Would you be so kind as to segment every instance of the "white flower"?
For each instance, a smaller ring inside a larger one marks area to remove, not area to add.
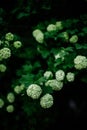
[[[32,33],[33,37],[35,37],[36,38],[39,33],[42,33],[42,31],[38,29],[34,30]]]
[[[38,43],[43,43],[44,41],[44,35],[42,31],[38,29],[37,29],[32,32],[34,33],[32,33],[34,38],[35,38]]]
[[[49,24],[47,27],[47,31],[50,32],[58,30],[57,29],[55,25],[53,24]]]
[[[26,85],[22,84],[20,86],[21,91],[24,90],[25,86]]]
[[[22,91],[20,86],[18,85],[14,87],[14,91],[16,94],[20,94],[21,92]]]
[[[43,43],[44,41],[44,34],[43,33],[39,33],[36,37],[37,38],[35,38],[38,43]]]
[[[1,109],[4,105],[4,103],[3,99],[0,98],[0,107]]]
[[[66,76],[67,81],[69,82],[73,82],[75,78],[75,74],[71,72],[68,72]]]
[[[7,68],[6,67],[4,64],[0,64],[0,72],[5,72]]]
[[[14,35],[10,32],[6,34],[5,37],[6,40],[11,41],[14,39]]]
[[[87,58],[85,56],[79,55],[75,57],[77,58],[74,59],[74,65],[75,63],[74,67],[79,70],[86,68],[87,68]]]
[[[53,75],[51,71],[47,71],[44,73],[44,77],[47,79],[54,77],[53,76]]]
[[[48,93],[46,94],[42,97],[40,99],[40,104],[42,108],[48,108],[52,107],[53,103],[53,96],[50,94]]]
[[[48,80],[45,84],[45,86],[49,86],[53,89],[51,90],[60,91],[63,87],[63,82],[59,81],[55,80],[57,79],[51,79],[53,80]]]
[[[1,49],[0,52],[0,59],[6,59],[10,57],[11,55],[11,50],[8,48],[5,47]]]
[[[76,35],[74,35],[69,39],[70,43],[76,43],[78,40],[78,36]]]
[[[28,86],[30,87],[27,88],[27,95],[33,99],[38,99],[40,96],[42,92],[42,90],[40,86],[36,84],[32,84]]]
[[[7,100],[11,103],[13,103],[15,99],[15,97],[13,93],[11,92],[7,94]]]
[[[84,69],[87,68],[87,62],[84,64],[77,64],[73,66],[78,70]]]
[[[22,45],[21,41],[15,41],[13,44],[13,46],[17,49],[21,47]]]
[[[62,22],[61,21],[57,21],[55,25],[57,29],[58,30],[62,30],[63,28]]]
[[[76,56],[76,58],[74,59],[74,63],[77,64],[79,64],[85,61],[86,59],[86,57],[81,55],[80,55]]]
[[[9,105],[6,107],[6,111],[10,113],[12,113],[14,110],[14,106],[13,105]]]
[[[57,70],[55,74],[56,80],[60,81],[64,80],[65,74],[66,73],[62,70],[58,70],[58,72]]]

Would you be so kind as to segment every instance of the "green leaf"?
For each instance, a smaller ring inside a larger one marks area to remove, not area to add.
[[[54,67],[56,67],[63,63],[62,59],[60,58],[56,59],[56,62],[54,63]]]
[[[29,13],[20,12],[17,16],[17,19],[22,19],[20,18],[26,17],[30,15]]]
[[[82,30],[83,32],[87,34],[87,27],[84,27]]]
[[[76,49],[87,49],[87,44],[75,44]]]
[[[24,82],[25,86],[27,86],[33,83],[34,81],[34,75],[33,74],[29,74],[29,73],[25,75],[21,75],[23,76],[19,79],[19,83],[23,84]]]
[[[72,52],[74,51],[73,47],[68,47],[64,49],[65,51]]]
[[[32,71],[33,67],[30,63],[30,65],[26,64],[24,65],[23,66],[23,72],[26,73],[30,73]]]

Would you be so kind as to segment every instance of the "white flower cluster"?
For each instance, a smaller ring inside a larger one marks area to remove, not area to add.
[[[24,84],[20,84],[22,85],[18,85],[14,87],[14,92],[17,94],[19,94],[24,90],[25,86]]]
[[[73,82],[75,78],[75,74],[71,72],[69,72],[66,74],[66,78],[68,82]]]
[[[5,48],[0,49],[0,60],[7,59],[11,56],[11,50],[9,48],[3,47]]]
[[[47,71],[44,73],[44,77],[47,79],[54,77],[53,76],[53,75],[51,71]]]
[[[44,35],[42,31],[38,29],[37,29],[32,32],[34,33],[32,33],[34,38],[35,38],[38,43],[43,43],[44,41]]]
[[[4,103],[3,99],[0,98],[0,107],[1,109],[4,105]]]
[[[76,58],[74,60],[74,65],[75,63],[74,67],[79,70],[87,68],[87,58],[85,56],[80,55],[76,56]]]
[[[64,82],[65,77],[68,82],[73,82],[75,79],[75,73],[71,72],[68,72],[66,73],[61,69],[55,72],[55,79],[48,79],[45,83],[46,88],[47,87],[51,87],[53,89],[51,90],[57,91],[59,91],[63,88]]]
[[[60,81],[64,80],[65,74],[66,73],[62,70],[58,70],[58,72],[57,70],[55,74],[56,80]]]
[[[11,41],[14,39],[14,35],[10,32],[6,34],[5,37],[6,40]]]
[[[40,86],[36,84],[33,84],[29,85],[26,92],[27,92],[27,95],[33,99],[38,99],[40,96],[42,92],[42,90]]]
[[[53,80],[48,80],[45,84],[45,86],[48,86],[52,88],[52,90],[59,91],[63,88],[63,82],[62,81],[58,81],[55,79],[51,79]]]
[[[12,113],[14,110],[14,106],[13,105],[9,105],[6,107],[6,111],[9,113]]]
[[[73,35],[69,40],[70,43],[76,43],[78,40],[78,36],[77,35]]]
[[[50,32],[58,30],[57,29],[55,25],[53,24],[49,24],[47,27],[47,31]]]
[[[13,93],[11,92],[7,94],[7,100],[11,103],[13,103],[15,101],[15,97]]]
[[[17,49],[21,47],[22,45],[21,41],[15,41],[14,43],[13,41],[13,46]]]
[[[61,21],[58,21],[54,24],[49,24],[47,27],[47,31],[49,32],[62,30],[63,29],[63,25]]]
[[[0,72],[5,72],[7,68],[4,64],[0,64]]]
[[[49,32],[58,31],[63,29],[63,25],[61,21],[57,21],[55,24],[49,24],[46,28],[47,32]],[[44,33],[39,29],[35,29],[32,33],[33,37],[35,38],[38,43],[43,43],[44,41]]]
[[[14,110],[14,106],[13,105],[9,105],[6,107],[6,111],[10,113],[12,113]],[[0,108],[2,108],[3,107],[5,103],[4,103],[3,99],[0,98]]]
[[[52,107],[53,103],[53,96],[50,94],[48,93],[46,94],[40,98],[40,103],[41,107],[45,109],[48,108]]]

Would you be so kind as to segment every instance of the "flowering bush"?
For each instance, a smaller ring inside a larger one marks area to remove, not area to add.
[[[44,109],[50,109],[54,107],[54,102],[55,102],[54,98],[55,90],[58,94],[59,90],[61,92],[63,88],[66,89],[65,87],[70,84],[77,82],[82,82],[87,84],[87,46],[86,41],[87,43],[87,28],[84,21],[82,21],[82,27],[83,28],[79,28],[78,24],[81,22],[77,19],[67,19],[69,20],[65,20],[59,21],[55,20],[52,22],[47,21],[40,24],[39,24],[33,28],[31,33],[33,38],[29,39],[29,43],[22,41],[20,37],[10,32],[6,33],[5,36],[2,36],[0,42],[0,84],[1,88],[0,95],[0,108],[3,112],[12,113],[16,113],[18,110],[18,108],[26,115],[31,117],[34,113],[40,112]],[[7,87],[4,86],[7,84]]]

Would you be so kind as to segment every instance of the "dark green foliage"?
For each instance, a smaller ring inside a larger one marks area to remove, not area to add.
[[[63,122],[68,119],[74,118],[72,122],[77,122],[80,116],[78,115],[85,115],[86,119],[87,112],[86,107],[87,109],[87,98],[86,94],[87,90],[86,85],[87,87],[87,68],[80,70],[75,69],[74,64],[74,60],[77,55],[84,55],[87,59],[87,16],[86,12],[87,6],[87,0],[79,0],[76,4],[75,0],[45,0],[3,0],[0,4],[0,50],[5,47],[9,48],[11,51],[11,57],[7,59],[0,60],[0,64],[4,64],[7,68],[5,72],[0,72],[0,99],[3,99],[5,104],[0,110],[0,118],[1,116],[0,128],[4,130],[20,130],[18,129],[25,130],[48,130],[52,125],[55,126],[55,123],[58,124],[58,128],[63,126]],[[66,76],[63,82],[64,85],[62,90],[57,92],[53,91],[51,87],[44,85],[48,80],[55,79],[55,72],[61,69],[66,73],[71,72],[75,74],[75,78],[74,82],[67,82]],[[42,93],[39,99],[34,100],[25,93],[30,84],[36,84],[40,86],[42,90]],[[40,98],[46,94],[46,93],[50,93],[54,98],[54,104],[52,108],[46,109],[41,108],[40,103]],[[64,29],[50,32],[47,31],[47,26],[50,24],[55,24],[56,21],[62,21],[63,28]],[[35,29],[39,29],[43,32],[44,36],[44,42],[41,44],[36,41],[32,34]],[[15,102],[9,103],[6,97],[9,92],[14,93],[15,97]],[[14,40],[9,42],[9,45],[5,37],[5,35],[10,32],[14,35]],[[25,85],[23,90],[19,94],[14,91],[14,87],[24,85]],[[6,109],[7,105],[9,105],[12,104],[15,109],[13,113],[8,113]],[[17,40],[22,42],[22,46],[18,49],[13,46],[13,42]],[[46,71],[51,71],[54,77],[47,79],[43,76]],[[75,43],[70,43],[70,38],[74,35],[78,36],[78,41]],[[76,106],[72,107],[69,103],[75,99]],[[65,39],[63,35],[65,31],[68,35],[68,40]]]

